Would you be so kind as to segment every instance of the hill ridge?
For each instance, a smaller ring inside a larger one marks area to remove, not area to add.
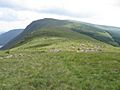
[[[69,20],[61,20],[49,18],[46,18],[42,19],[36,20],[31,23],[25,28],[23,32],[12,40],[10,41],[0,49],[3,50],[4,50],[12,48],[16,46],[16,44],[20,43],[21,42],[25,42],[26,39],[29,39],[29,37],[33,36],[38,33],[41,33],[41,29],[42,30],[43,30],[42,32],[44,32],[43,28],[44,29],[47,29],[47,33],[48,31],[48,34],[50,30],[49,31],[48,29],[51,29],[49,28],[53,27],[53,29],[55,29],[57,26],[58,30],[61,28],[61,29],[62,31],[61,33],[65,33],[64,32],[64,30],[63,30],[62,29],[66,29],[66,30],[69,29],[68,32],[71,32],[71,30],[74,32],[81,34],[85,34],[83,35],[91,37],[95,39],[103,42],[109,44],[116,46],[119,46],[119,43],[115,41],[112,35],[113,34],[110,34],[108,30],[104,29],[103,29],[92,24],[84,23],[76,21],[78,22],[74,22],[73,20],[73,22]],[[57,33],[59,32],[59,31],[55,30],[53,31]]]

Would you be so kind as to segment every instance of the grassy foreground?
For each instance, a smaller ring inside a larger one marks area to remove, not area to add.
[[[22,45],[10,50],[11,51],[1,51],[0,54],[0,90],[120,90],[120,53],[119,48],[115,48],[109,45],[98,43],[96,43],[85,41],[82,42],[77,40],[69,40],[61,38],[40,38],[38,39],[34,39],[25,44]],[[99,46],[101,49],[97,51],[95,50],[96,46],[95,45]],[[94,50],[86,52],[86,48],[91,48]],[[83,51],[81,51],[80,44],[83,46],[81,46]]]

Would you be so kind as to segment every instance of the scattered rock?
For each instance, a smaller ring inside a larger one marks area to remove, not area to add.
[[[14,55],[9,55],[3,58],[8,58],[6,59],[11,58],[14,57],[12,56]]]
[[[0,57],[0,59],[5,59],[14,58],[23,57],[25,55],[21,53],[19,54],[15,54],[11,55],[13,54],[9,55],[11,54],[4,56]]]
[[[0,57],[0,59],[3,59],[3,57]]]
[[[59,49],[53,48],[49,50],[51,51],[49,52],[55,52],[56,53],[62,51]]]
[[[72,48],[72,51],[81,52],[98,52],[102,51],[102,47],[97,45],[87,44],[82,44],[84,43],[80,44],[80,47],[75,47],[73,44],[72,46],[71,50]]]

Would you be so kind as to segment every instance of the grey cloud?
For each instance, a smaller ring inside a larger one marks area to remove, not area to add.
[[[3,8],[8,8],[16,10],[21,10],[28,9],[22,5],[19,4],[15,2],[8,0],[0,0],[0,7]]]
[[[95,14],[91,13],[83,13],[85,12],[78,13],[74,13],[65,9],[61,8],[44,8],[46,9],[38,10],[37,9],[38,12],[43,13],[53,14],[57,15],[61,15],[73,17],[80,18],[86,18],[91,17]]]
[[[39,8],[35,8],[31,9],[24,6],[26,5],[21,5],[20,3],[14,2],[13,1],[15,0],[11,1],[13,0],[0,0],[0,7],[3,8],[8,8],[13,10],[17,10],[15,11],[20,10],[24,10],[37,12],[42,13],[49,14],[60,15],[72,17],[77,18],[88,18],[94,16],[94,13],[88,12],[80,12],[79,10],[77,11],[81,13],[75,13],[67,10],[63,8],[51,7],[47,8],[43,8],[43,9],[41,8],[37,9]],[[6,20],[4,19],[9,20],[14,20],[14,18],[17,18],[16,15],[8,13],[10,14],[5,16],[7,17],[6,18],[2,18],[4,17],[0,18],[2,20]]]
[[[0,21],[15,21],[19,20],[16,13],[14,11],[6,9],[2,9],[2,11],[0,8],[0,12],[2,12],[2,14],[0,16]]]
[[[16,21],[17,19],[17,17],[13,15],[5,15],[1,17],[0,16],[0,20],[3,21]]]

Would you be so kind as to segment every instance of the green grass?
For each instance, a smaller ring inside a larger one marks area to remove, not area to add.
[[[120,63],[119,56],[119,54],[113,53],[96,53],[98,54],[92,53],[93,54],[87,53],[81,53],[65,52],[55,53],[51,53],[36,51],[34,52],[17,52],[18,55],[21,53],[25,56],[16,56],[17,57],[1,60],[0,63],[1,67],[0,72],[1,70],[0,79],[0,86],[1,90],[119,90],[120,88],[119,84],[120,82],[120,78],[119,80],[120,74],[119,69]],[[16,54],[16,52],[11,52],[13,55]],[[109,56],[111,54],[112,58]]]
[[[0,49],[1,50],[5,50],[15,47],[19,45],[24,44],[28,42],[34,38],[37,37],[46,37],[44,36],[49,37],[60,37],[64,38],[85,40],[90,41],[88,40],[92,41],[99,42],[101,41],[107,44],[113,45],[114,46],[118,46],[119,48],[119,34],[116,34],[116,32],[112,32],[107,30],[111,28],[111,27],[104,28],[104,26],[100,26],[87,23],[74,21],[63,20],[59,20],[50,18],[47,18],[43,19],[34,21],[26,27],[24,31],[19,35],[6,44],[1,48]],[[114,29],[115,28],[111,29],[114,30]]]
[[[49,19],[49,23],[46,18],[40,22],[35,22],[29,27],[31,28],[26,29],[23,34],[23,38],[20,35],[19,37],[12,40],[13,41],[7,44],[7,45],[11,44],[11,46],[7,48],[9,48],[15,46],[12,49],[4,51],[0,51],[0,90],[120,90],[120,49],[119,47],[115,47],[109,44],[111,43],[116,44],[110,34],[94,27],[77,23],[72,23],[68,24],[68,22],[63,21],[59,22],[59,20],[55,20],[52,23],[53,19]],[[89,32],[89,35],[85,33],[81,33],[83,29],[84,32]],[[104,42],[97,41],[101,39],[104,40],[102,41]],[[19,42],[20,37],[23,41]],[[93,38],[92,37],[93,33],[95,37]],[[30,32],[27,33],[28,29]],[[97,40],[95,39],[94,38],[97,37]],[[107,42],[103,43],[105,42],[104,41],[109,41]],[[41,29],[39,25],[41,25]]]
[[[60,37],[35,37],[28,42],[27,43],[17,47],[10,50],[0,52],[0,67],[1,65],[0,72],[0,90],[119,90],[120,88],[120,66],[120,55],[119,48],[111,46],[101,42],[97,42],[93,40],[89,40],[77,39],[72,39]],[[91,48],[96,47],[96,45],[101,47],[103,51],[91,52],[77,52],[81,44],[85,44],[84,48]],[[61,50],[59,51],[54,51],[54,49]]]

